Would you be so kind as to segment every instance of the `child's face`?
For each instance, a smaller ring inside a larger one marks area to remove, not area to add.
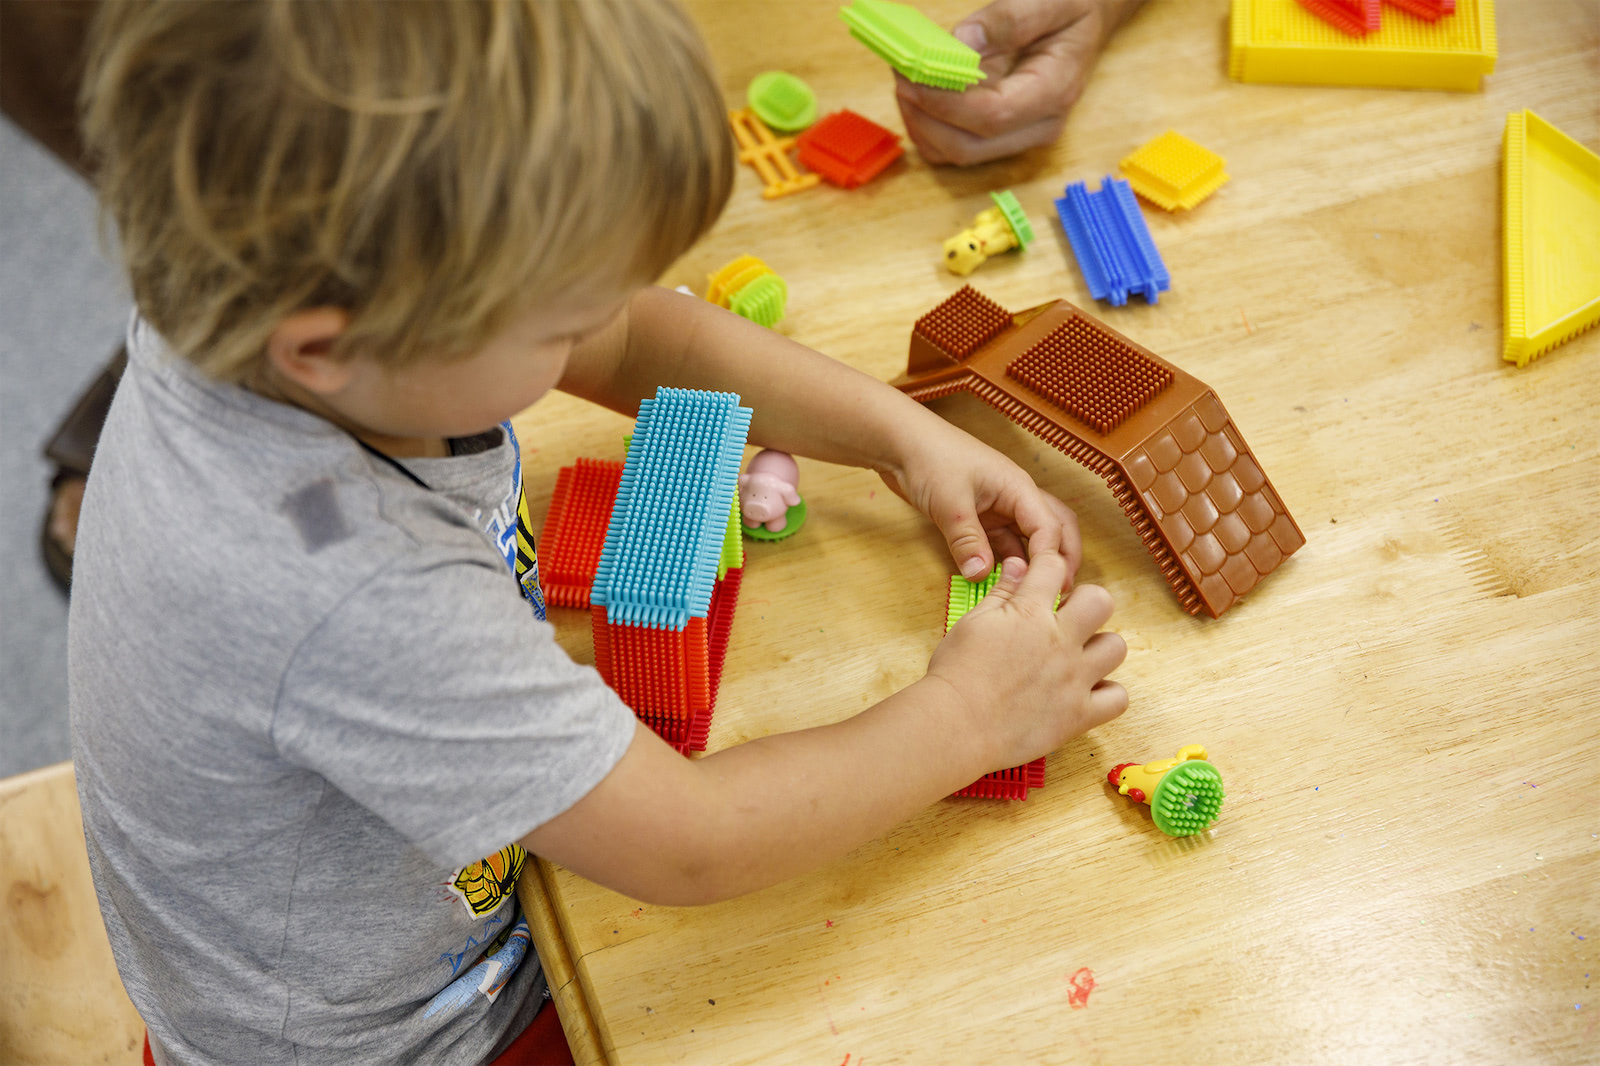
[[[348,384],[340,392],[337,405],[346,420],[366,431],[390,438],[432,439],[469,436],[490,429],[527,408],[560,383],[575,344],[613,323],[632,291],[612,285],[551,298],[525,312],[474,354],[450,360],[422,360],[396,369],[356,356]]]

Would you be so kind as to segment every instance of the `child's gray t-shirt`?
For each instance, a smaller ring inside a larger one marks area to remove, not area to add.
[[[632,739],[636,719],[592,669],[570,661],[511,571],[521,472],[509,426],[477,441],[480,451],[447,459],[403,461],[422,486],[322,418],[201,377],[137,318],[129,330],[129,364],[99,446],[80,521],[70,618],[69,663],[74,757],[91,867],[118,968],[162,1058],[178,1063],[480,1063],[498,1051],[539,1007],[542,978],[511,886],[527,858],[514,842],[579,800],[613,768]]]

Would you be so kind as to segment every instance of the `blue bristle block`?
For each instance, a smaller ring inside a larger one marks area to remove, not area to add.
[[[1093,297],[1119,307],[1127,303],[1130,293],[1142,294],[1149,303],[1157,303],[1159,292],[1170,289],[1170,276],[1156,248],[1130,185],[1107,175],[1098,191],[1090,192],[1082,181],[1068,184],[1063,197],[1055,200],[1056,209]]]

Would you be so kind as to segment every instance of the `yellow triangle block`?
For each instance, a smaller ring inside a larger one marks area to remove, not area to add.
[[[1600,174],[1600,157],[1528,109],[1508,115],[1504,138],[1504,191],[1505,344],[1503,357],[1520,367],[1600,321]]]

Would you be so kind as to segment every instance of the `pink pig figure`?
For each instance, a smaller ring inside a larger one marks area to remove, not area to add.
[[[782,531],[787,526],[787,510],[802,501],[797,489],[799,474],[797,463],[788,453],[767,449],[756,454],[738,479],[741,516],[745,525],[754,528],[761,526],[774,533]]]

